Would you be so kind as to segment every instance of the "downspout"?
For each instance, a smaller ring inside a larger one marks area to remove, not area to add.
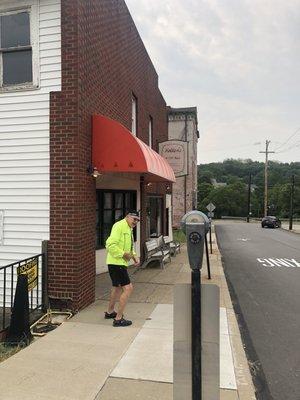
[[[187,203],[186,195],[187,197],[187,175],[185,175],[184,178],[184,214],[186,214],[187,210],[186,201]],[[187,114],[185,114],[185,126],[184,128],[185,140],[187,143]],[[188,171],[188,164],[187,166],[187,173]]]
[[[140,253],[141,265],[144,260],[144,255],[143,251],[145,239],[145,231],[142,227],[146,228],[147,217],[146,215],[145,198],[146,194],[145,193],[145,187],[144,178],[142,175],[140,178],[140,225],[139,223],[140,229]]]

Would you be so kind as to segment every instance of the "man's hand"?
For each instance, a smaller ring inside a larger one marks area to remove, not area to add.
[[[133,265],[134,267],[138,267],[140,265],[140,261],[138,257],[133,257],[134,264]]]
[[[123,255],[123,257],[126,261],[130,261],[131,257],[132,259],[132,254],[127,252],[126,251]]]

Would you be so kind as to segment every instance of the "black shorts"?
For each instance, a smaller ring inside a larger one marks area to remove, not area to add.
[[[127,269],[128,268],[117,265],[108,265],[108,269],[110,277],[112,282],[112,286],[116,287],[123,286],[130,284],[130,280]]]

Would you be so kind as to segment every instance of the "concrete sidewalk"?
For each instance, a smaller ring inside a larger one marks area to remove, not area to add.
[[[291,232],[300,234],[300,223],[298,222],[294,222],[293,225],[293,230],[292,228]],[[289,224],[288,222],[284,222],[283,224],[282,222],[282,228],[286,230],[289,230]]]
[[[103,314],[106,309],[110,286],[109,276],[105,274],[97,277],[97,300],[90,306],[56,329],[18,353],[0,364],[0,387],[1,399],[6,400],[114,400],[121,399],[125,400],[150,399],[170,400],[174,397],[172,392],[173,370],[172,360],[173,356],[173,288],[176,283],[188,283],[190,279],[190,270],[188,264],[185,246],[182,251],[162,270],[157,267],[139,271],[132,276],[135,289],[126,310],[126,316],[134,321],[132,326],[124,328],[113,328],[112,321],[103,319]],[[210,255],[212,279],[207,280],[207,270],[204,262],[203,275],[203,283],[220,285],[220,369],[220,400],[246,400],[255,399],[253,386],[239,331],[223,271],[219,252],[214,242],[212,255]]]

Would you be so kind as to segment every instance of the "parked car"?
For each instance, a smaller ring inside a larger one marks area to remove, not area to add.
[[[277,217],[273,216],[265,216],[267,217],[263,217],[261,223],[262,228],[266,228],[264,227],[271,228],[280,228],[281,226],[281,222]]]

